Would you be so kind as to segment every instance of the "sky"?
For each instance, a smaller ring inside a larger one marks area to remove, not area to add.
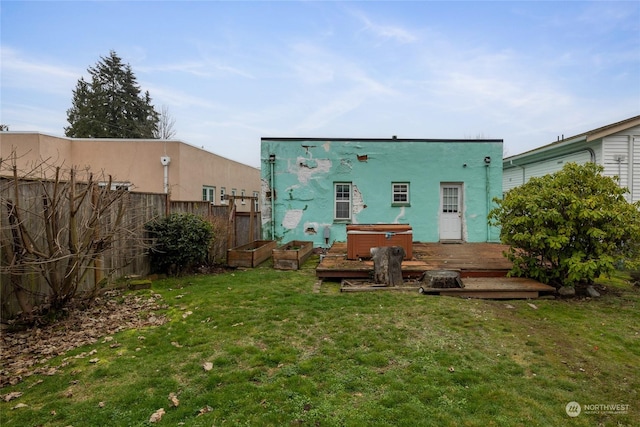
[[[636,1],[445,1],[232,1],[0,1],[0,122],[13,131],[34,131],[63,137],[73,92],[80,78],[90,80],[87,69],[114,51],[132,70],[143,92],[148,91],[157,110],[165,107],[174,121],[175,139],[249,165],[260,168],[260,138],[267,137],[362,138],[503,139],[505,156],[518,154],[553,142],[561,135],[568,137],[640,114],[640,2]]]

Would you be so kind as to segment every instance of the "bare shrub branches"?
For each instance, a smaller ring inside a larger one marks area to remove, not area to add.
[[[113,249],[116,242],[123,239],[136,240],[135,245],[142,246],[142,233],[131,229],[132,224],[145,221],[129,221],[127,217],[135,215],[129,204],[129,193],[125,188],[112,189],[112,177],[75,167],[64,168],[43,162],[25,171],[18,171],[16,157],[14,152],[10,159],[0,159],[0,201],[2,208],[2,261],[0,273],[9,277],[12,289],[23,313],[32,313],[33,301],[40,302],[45,298],[48,308],[61,309],[82,291],[92,296],[121,265],[104,263],[104,255]],[[43,279],[46,286],[39,286]]]

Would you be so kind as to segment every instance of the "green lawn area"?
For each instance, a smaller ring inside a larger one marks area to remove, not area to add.
[[[0,403],[1,426],[143,426],[150,425],[221,426],[553,426],[640,425],[640,291],[619,280],[608,280],[609,291],[597,300],[482,300],[429,296],[406,292],[339,293],[339,283],[315,284],[316,257],[309,260],[301,271],[277,271],[267,263],[256,269],[154,281],[151,290],[134,291],[139,295],[160,294],[168,308],[162,313],[170,319],[165,325],[121,332],[48,361],[47,366],[60,368],[55,375],[33,375],[16,385],[0,389],[0,394],[23,392],[20,398]],[[571,400],[581,404],[582,414],[569,418],[565,409]],[[159,423],[149,423],[150,416],[162,407],[166,412]],[[175,408],[167,397],[173,392],[180,403]],[[94,351],[90,357],[73,357]]]

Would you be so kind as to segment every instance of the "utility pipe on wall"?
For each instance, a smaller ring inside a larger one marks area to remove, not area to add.
[[[170,157],[166,156],[161,156],[160,161],[164,168],[164,179],[163,183],[164,187],[164,194],[168,194],[169,190],[168,169],[170,162]]]
[[[490,178],[489,169],[491,161],[491,157],[488,156],[484,158],[485,168],[485,177],[486,199],[486,217],[488,218],[489,213],[490,209]],[[490,226],[487,220],[486,237],[486,241],[489,242],[490,240]]]
[[[271,239],[275,240],[275,189],[274,184],[275,180],[274,175],[275,162],[276,158],[275,154],[269,154],[270,174],[270,180],[271,202]]]

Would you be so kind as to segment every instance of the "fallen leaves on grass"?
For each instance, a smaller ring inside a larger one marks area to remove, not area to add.
[[[162,417],[165,413],[165,409],[161,408],[160,409],[153,413],[150,417],[149,422],[151,423],[155,423],[161,421]]]
[[[5,402],[8,402],[14,399],[21,397],[23,393],[21,392],[12,392],[5,395],[0,396]]]
[[[171,402],[172,406],[177,407],[179,406],[179,399],[178,399],[176,394],[172,392],[172,393],[169,394],[168,399]]]
[[[197,416],[200,416],[210,412],[213,411],[213,408],[207,405],[207,406],[204,407],[200,409]]]
[[[4,331],[0,335],[0,345],[3,354],[0,360],[0,387],[18,384],[26,377],[36,374],[54,375],[57,370],[43,365],[50,359],[83,345],[96,343],[101,337],[105,342],[112,340],[108,336],[124,330],[163,325],[167,319],[153,312],[167,307],[162,304],[162,297],[158,294],[125,294],[118,290],[107,292],[94,300],[92,305],[85,309],[69,309],[67,317],[49,325],[16,332]]]

